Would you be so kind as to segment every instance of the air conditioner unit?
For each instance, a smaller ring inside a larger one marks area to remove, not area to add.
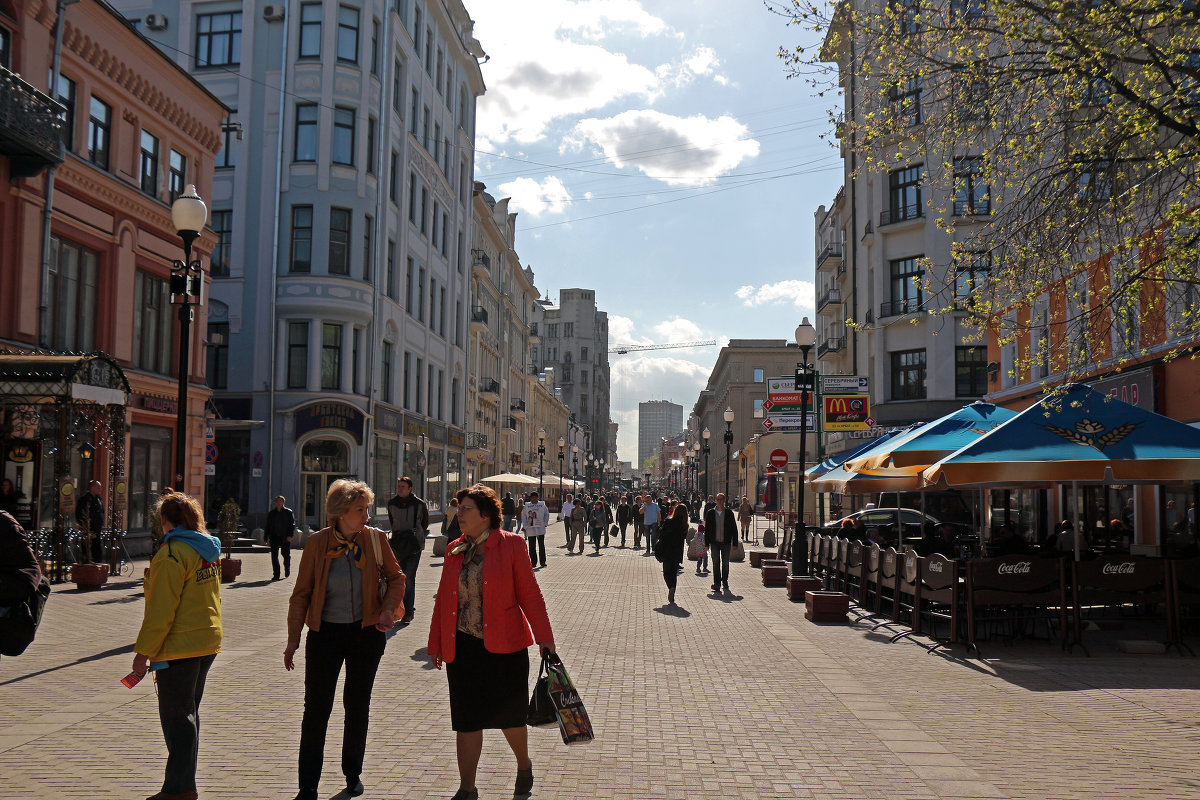
[[[154,31],[161,31],[167,29],[168,21],[165,14],[152,13],[145,16],[145,24],[148,29]]]
[[[264,6],[263,15],[264,20],[269,21],[279,21],[283,20],[285,13],[285,6],[281,4],[272,4]]]

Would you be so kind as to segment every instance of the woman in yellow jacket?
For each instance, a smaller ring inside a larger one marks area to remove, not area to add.
[[[134,647],[133,673],[144,675],[151,666],[157,671],[156,678],[160,720],[168,752],[163,789],[147,800],[195,800],[199,728],[199,708],[208,672],[222,644],[220,590],[220,541],[206,532],[200,505],[193,497],[167,490],[157,508],[163,530],[167,532],[152,562],[144,583],[145,606],[144,619]]]

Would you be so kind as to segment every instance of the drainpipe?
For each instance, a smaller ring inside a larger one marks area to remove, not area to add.
[[[51,229],[55,176],[57,165],[52,163],[47,170],[45,185],[41,245],[41,275],[38,335],[40,346],[48,348],[50,344],[50,307],[51,303],[50,290],[50,251]],[[57,0],[55,21],[53,31],[53,50],[49,89],[48,94],[53,98],[57,98],[57,87],[61,72],[61,56],[65,7],[79,0]],[[60,138],[58,146],[61,155],[63,146]]]
[[[276,426],[279,421],[276,414],[276,368],[274,364],[274,356],[277,343],[275,338],[278,334],[277,290],[280,246],[282,172],[284,168],[284,155],[283,140],[286,128],[284,124],[286,108],[288,65],[288,4],[284,4],[285,16],[282,26],[278,118],[279,122],[276,175],[274,191],[275,207],[273,222],[270,290],[271,324],[271,358],[272,368],[269,372],[268,385],[268,453],[267,476],[268,496],[281,493],[274,488],[273,477],[274,460],[276,455]],[[297,491],[290,496],[301,498],[302,487],[297,486]]]
[[[850,24],[850,82],[848,95],[850,116],[850,145],[851,173],[850,190],[851,214],[851,233],[849,250],[851,283],[852,311],[853,318],[861,323],[861,319],[858,312],[857,275],[857,254],[859,242],[857,204],[857,181],[854,176],[857,166],[856,133],[854,125],[856,76],[855,72],[856,60],[856,43],[853,20]],[[858,337],[856,333],[852,350],[852,374],[858,375]]]

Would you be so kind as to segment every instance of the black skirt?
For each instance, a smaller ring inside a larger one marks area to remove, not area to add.
[[[486,651],[483,640],[461,631],[456,631],[455,658],[446,664],[449,687],[452,729],[457,732],[469,732],[487,729],[502,729],[526,726],[529,685],[529,660],[527,648],[506,655]]]

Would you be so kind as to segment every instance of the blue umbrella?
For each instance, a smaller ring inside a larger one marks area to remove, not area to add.
[[[890,431],[875,439],[864,442],[852,449],[830,456],[808,468],[804,474],[809,480],[819,477],[840,466],[849,459],[854,458],[897,436],[901,431]]]
[[[869,452],[854,456],[846,461],[846,467],[852,471],[886,471],[875,475],[881,476],[891,469],[906,468],[903,474],[914,474],[967,445],[1016,416],[1016,412],[990,403],[975,402],[894,439],[884,448],[873,449]]]

